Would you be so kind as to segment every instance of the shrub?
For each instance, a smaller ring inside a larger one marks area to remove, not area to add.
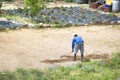
[[[5,28],[0,26],[0,31],[4,31],[5,29]]]
[[[119,69],[120,67],[120,52],[116,52],[118,53],[114,53],[112,58],[110,59],[109,59],[104,60],[103,64],[104,62],[104,66],[111,68],[114,68]]]
[[[4,72],[0,72],[0,80],[16,80],[16,78],[14,74],[15,73],[13,73],[6,71],[2,71]]]
[[[66,2],[75,2],[75,0],[63,0]]]
[[[39,29],[44,27],[36,24],[35,27],[35,29]]]
[[[116,53],[115,53],[111,59],[110,64],[113,68],[120,68],[120,52]]]
[[[64,26],[62,22],[51,22],[52,27],[55,28],[62,28]]]
[[[45,0],[48,2],[53,2],[53,0]]]
[[[24,9],[26,9],[24,11],[28,11],[28,7],[30,10],[31,17],[32,17],[37,13],[41,10],[40,9],[44,7],[44,0],[24,0],[25,5]],[[26,13],[28,12],[24,12]]]

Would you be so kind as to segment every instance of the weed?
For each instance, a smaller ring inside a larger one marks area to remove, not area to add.
[[[35,25],[35,29],[39,29],[44,27],[41,25],[41,26],[37,24]]]
[[[48,70],[44,71],[40,71],[36,69],[32,69],[26,70],[22,69],[18,69],[14,72],[5,71],[1,72],[0,73],[0,80],[116,80],[120,78],[120,68],[119,70],[120,64],[120,52],[113,54],[113,56],[111,59],[107,59],[110,61],[104,61],[106,60],[101,61],[89,62],[79,63],[76,65],[74,65],[66,67],[57,67],[51,68]],[[112,71],[111,69],[112,67]]]
[[[62,71],[64,75],[69,75],[70,73],[70,71],[71,69],[63,67],[61,67],[60,70]]]
[[[116,52],[118,53],[114,53],[112,58],[110,59],[105,59],[104,62],[104,66],[107,67],[115,69],[119,69],[120,67],[120,52]]]
[[[55,28],[62,28],[64,26],[62,22],[51,22],[52,27]]]
[[[0,72],[0,80],[16,80],[16,78],[14,74],[15,73],[12,73],[8,71],[2,71],[4,72]]]
[[[45,0],[48,2],[53,2],[53,0]]]
[[[110,13],[107,15],[111,16],[115,16],[115,13]]]
[[[0,26],[0,31],[5,31],[5,28]]]
[[[75,2],[75,0],[63,0],[66,2]]]

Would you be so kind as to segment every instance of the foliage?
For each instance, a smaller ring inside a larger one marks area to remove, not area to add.
[[[4,28],[0,26],[0,31],[5,31],[5,28]]]
[[[35,25],[35,29],[39,29],[44,27],[37,24]]]
[[[114,27],[117,27],[115,28],[120,29],[120,25],[114,25]]]
[[[16,80],[37,80],[42,79],[42,76],[44,76],[44,73],[38,70],[34,69],[28,70],[19,69],[14,73],[16,77]]]
[[[45,0],[48,2],[53,2],[53,0]]]
[[[11,72],[7,71],[2,71],[4,72],[0,72],[0,80],[17,80],[15,78],[15,74]]]
[[[116,52],[118,53],[114,53],[112,58],[110,59],[105,60],[104,64],[106,65],[104,66],[111,68],[115,68],[119,69],[120,67],[120,52]]]
[[[75,2],[75,0],[63,0],[66,2]]]
[[[60,28],[64,27],[63,22],[51,22],[52,27],[55,28]]]
[[[44,71],[40,71],[36,69],[32,69],[26,70],[22,69],[18,69],[14,72],[5,71],[1,72],[0,73],[0,80],[119,80],[120,78],[120,68],[119,70],[120,64],[120,52],[119,52],[115,54],[114,54],[112,58],[108,60],[111,62],[108,62],[110,66],[109,66],[104,66],[108,63],[105,60],[101,61],[87,62],[79,63],[76,65],[74,65],[66,67],[58,67],[56,68],[57,67],[51,68],[49,69]],[[112,71],[110,65],[111,66],[115,66],[113,67],[112,67]]]
[[[30,10],[31,17],[32,17],[40,11],[40,9],[44,7],[44,0],[24,0],[25,7],[24,8],[26,13],[28,10],[29,8]]]
[[[5,17],[3,18],[14,20],[23,22],[28,23],[32,22],[31,21],[30,19],[17,15],[15,15],[11,13],[7,14],[2,14],[1,18]]]

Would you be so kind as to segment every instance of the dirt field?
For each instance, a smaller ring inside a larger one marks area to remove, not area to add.
[[[38,30],[32,29],[28,29],[14,30],[16,31],[11,30],[7,32],[0,32],[0,70],[14,70],[17,68],[23,68],[27,69],[30,68],[45,69],[46,67],[60,65],[64,65],[73,64],[77,62],[72,61],[73,57],[73,54],[69,52],[71,52],[71,39],[72,39],[74,34],[77,33],[77,34],[82,36],[85,42],[85,56],[89,58],[90,59],[97,59],[105,57],[112,54],[113,52],[120,51],[120,30],[117,29],[112,27],[113,26],[91,26],[87,27],[83,26],[85,27],[75,27],[60,29],[42,29]],[[60,56],[65,55],[63,54],[67,54],[66,57],[60,58]],[[79,62],[80,60],[80,54],[78,53],[79,58],[78,56],[77,58]]]
[[[117,29],[112,27],[113,26],[84,26],[82,27],[73,27],[61,29],[39,29],[41,30],[30,29],[12,30],[11,30],[7,32],[0,32],[0,71],[7,70],[14,70],[17,68],[23,68],[27,69],[31,68],[44,69],[52,66],[56,66],[63,65],[61,66],[76,64],[76,62],[72,61],[73,59],[73,53],[69,53],[71,52],[71,41],[73,37],[73,35],[77,33],[77,34],[82,36],[85,42],[85,57],[89,59],[98,59],[105,58],[112,54],[113,52],[120,51],[120,30]],[[58,7],[62,5],[63,6],[80,6],[80,5],[69,3],[71,4],[61,3],[51,3],[47,5],[50,7],[56,6]],[[22,4],[20,6],[19,3],[24,3],[20,1],[22,1],[23,0],[18,0],[18,2],[15,2],[14,5],[7,4],[5,5],[9,5],[9,7],[3,6],[4,9],[10,9],[18,7],[21,7]],[[77,62],[81,61],[80,60],[80,55],[78,52]],[[61,58],[59,57],[63,55],[65,55],[65,57]],[[88,5],[86,6],[86,5],[83,7],[88,7]]]

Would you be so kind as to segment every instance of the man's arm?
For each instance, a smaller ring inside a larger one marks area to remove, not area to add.
[[[72,52],[74,52],[74,44],[75,40],[73,38],[72,43]]]

